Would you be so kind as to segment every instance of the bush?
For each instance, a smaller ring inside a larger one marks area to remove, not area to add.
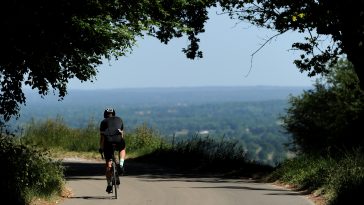
[[[63,169],[60,163],[51,159],[46,151],[37,149],[37,148],[22,144],[13,138],[5,136],[0,136],[0,162],[3,166],[2,177],[0,184],[2,189],[0,193],[2,201],[9,201],[13,204],[20,205],[27,204],[35,197],[40,197],[45,198],[54,195],[59,195],[62,190],[64,183]]]
[[[143,124],[137,127],[130,133],[126,135],[125,139],[127,147],[128,152],[133,152],[137,154],[135,155],[140,155],[149,153],[153,151],[162,147],[167,146],[167,145],[161,137],[157,130],[153,128],[147,126],[147,124]]]
[[[364,118],[364,92],[360,89],[359,82],[352,65],[346,61],[342,61],[335,67],[331,68],[331,72],[320,80],[322,81],[317,81],[313,88],[296,97],[291,96],[289,100],[290,105],[285,115],[281,117],[283,123],[283,127],[288,133],[292,135],[292,146],[293,150],[299,153],[328,154],[333,154],[342,149],[348,149],[362,147],[364,146],[364,141],[361,134],[362,126],[362,122]]]

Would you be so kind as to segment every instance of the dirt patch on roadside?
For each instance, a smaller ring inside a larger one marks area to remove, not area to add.
[[[72,192],[68,187],[64,187],[64,189],[61,194],[61,196],[57,196],[51,199],[37,198],[33,199],[30,203],[29,205],[56,205],[63,201],[63,200],[72,196]]]
[[[316,205],[327,205],[328,203],[327,201],[322,195],[313,193],[313,192],[306,190],[301,190],[297,188],[297,187],[293,185],[280,182],[277,181],[273,183],[276,187],[277,186],[301,193],[304,196],[311,200]]]

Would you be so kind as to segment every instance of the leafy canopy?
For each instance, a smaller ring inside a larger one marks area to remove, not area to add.
[[[1,51],[0,62],[0,114],[6,122],[14,115],[18,116],[20,104],[26,104],[26,98],[22,90],[24,86],[28,86],[39,91],[40,96],[47,95],[50,90],[57,91],[61,100],[67,93],[67,84],[70,79],[76,78],[82,81],[93,81],[98,71],[96,67],[101,64],[103,59],[117,58],[131,52],[136,42],[136,38],[145,35],[150,35],[154,36],[164,43],[168,43],[170,39],[186,35],[191,43],[183,50],[188,58],[203,57],[199,50],[197,34],[204,32],[204,23],[207,19],[207,9],[212,2],[200,0],[189,1],[185,0],[97,0],[56,0],[52,1],[36,0],[32,1],[24,0],[13,1],[9,0],[3,0],[0,7],[0,25],[2,29],[0,36]]]
[[[280,34],[289,31],[296,31],[307,34],[304,42],[296,42],[291,47],[303,52],[299,59],[293,61],[302,72],[307,70],[309,76],[328,72],[327,65],[334,65],[344,54],[352,64],[359,79],[360,87],[364,90],[364,62],[362,58],[364,54],[364,0],[298,0],[294,1],[280,0],[137,0],[130,1],[124,0],[80,0],[76,1],[66,0],[45,1],[41,0],[28,1],[24,0],[15,1],[3,0],[0,7],[0,23],[2,30],[0,37],[2,53],[0,60],[0,113],[7,121],[12,116],[18,114],[20,104],[25,104],[25,97],[22,91],[23,84],[29,86],[33,89],[38,89],[41,96],[46,95],[50,89],[57,90],[61,99],[67,94],[67,84],[69,79],[76,78],[82,81],[93,81],[98,71],[96,67],[101,64],[103,58],[109,59],[113,57],[117,58],[131,51],[137,38],[146,35],[153,35],[163,43],[167,43],[173,38],[177,38],[186,35],[190,42],[188,46],[182,49],[188,58],[203,57],[199,48],[199,41],[198,34],[204,32],[204,24],[208,18],[207,9],[218,5],[233,18],[249,22],[255,25],[275,30]],[[322,37],[331,39],[332,44],[321,46]]]

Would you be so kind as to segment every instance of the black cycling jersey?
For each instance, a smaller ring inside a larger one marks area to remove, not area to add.
[[[118,129],[123,130],[123,122],[121,118],[116,116],[112,116],[114,117],[109,117],[104,119],[100,124],[100,131],[105,137],[105,142],[119,142],[121,139],[121,134]]]
[[[116,144],[116,150],[120,151],[124,149],[125,147],[125,142],[121,135],[120,131],[118,129],[123,130],[123,122],[121,118],[116,116],[112,116],[112,117],[105,118],[100,124],[100,133],[104,135],[104,152],[105,158],[106,160],[110,160],[112,155],[112,144]]]

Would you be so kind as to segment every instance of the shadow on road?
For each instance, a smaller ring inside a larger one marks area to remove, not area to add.
[[[267,195],[303,195],[304,193],[297,192],[284,189],[277,189],[261,186],[259,186],[260,181],[245,177],[231,178],[227,178],[222,175],[214,174],[200,173],[196,171],[190,171],[175,169],[172,167],[164,167],[154,164],[150,164],[143,162],[134,161],[129,159],[125,163],[125,176],[131,176],[137,178],[145,182],[182,182],[195,182],[208,183],[200,186],[193,186],[189,185],[186,187],[183,186],[179,187],[172,187],[175,188],[212,189],[241,190],[248,190],[268,192],[263,194]],[[102,177],[95,178],[94,176],[104,176],[104,162],[84,161],[65,161],[63,164],[65,168],[65,173],[66,179],[75,180],[83,180],[87,179],[94,180],[106,180]],[[69,197],[72,198],[79,198],[87,200],[98,199],[108,199],[111,197],[99,196],[80,196],[78,197]]]
[[[164,167],[153,164],[150,164],[142,162],[136,162],[132,160],[126,160],[125,165],[125,175],[132,176],[144,176],[148,175],[151,178],[169,178],[173,176],[178,177],[186,177],[189,175],[197,175],[195,174],[188,173],[184,171],[179,171],[176,169],[169,167]],[[94,161],[70,160],[66,160],[62,162],[65,169],[65,176],[75,178],[79,177],[94,176],[103,176],[105,172],[104,166],[104,162]]]
[[[100,176],[104,175],[105,169],[104,170],[104,165],[103,163],[87,161],[63,161],[63,165],[65,169],[64,173],[66,177],[70,177],[75,178],[85,176]]]
[[[231,182],[230,178],[235,180],[232,181],[238,183],[244,181],[254,182],[258,182],[258,180],[249,179],[249,177],[227,177],[223,174],[209,173],[205,172],[201,172],[197,170],[183,170],[171,167],[164,167],[153,163],[149,164],[145,162],[140,162],[129,159],[125,163],[125,176],[131,176],[139,178],[146,181],[174,181],[197,182],[205,182],[216,183]],[[92,176],[104,176],[105,171],[104,168],[104,163],[101,161],[86,161],[77,160],[72,161],[62,161],[65,168],[65,178],[71,178],[74,180],[80,179],[80,180],[84,179],[88,177],[96,180],[98,179]]]
[[[140,162],[128,159],[125,163],[125,175],[130,176],[141,177],[145,177],[151,179],[155,178],[161,180],[165,179],[178,178],[199,178],[222,177],[222,174],[213,174],[205,172],[201,172],[197,170],[183,170],[171,167],[165,167],[160,165],[154,164],[149,164],[145,162]],[[98,161],[66,160],[62,163],[65,169],[65,176],[75,178],[79,177],[94,176],[103,176],[105,172],[104,165],[103,161]]]
[[[109,199],[113,199],[113,197],[105,196],[82,196],[78,197],[69,197],[69,199],[78,199],[93,200],[100,200]]]

